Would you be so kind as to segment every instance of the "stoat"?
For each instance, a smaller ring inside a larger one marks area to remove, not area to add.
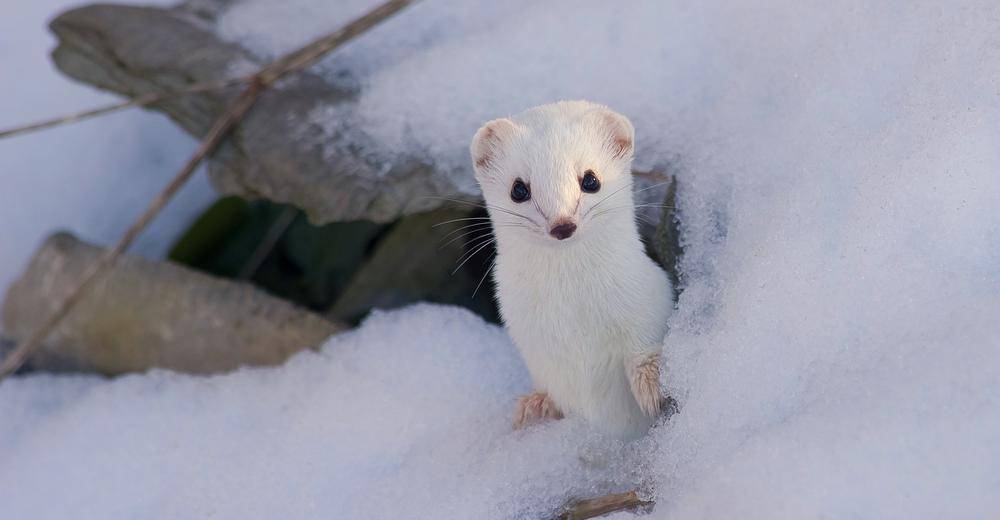
[[[646,255],[635,221],[631,169],[634,146],[634,128],[627,118],[604,106],[584,101],[564,101],[532,108],[517,115],[488,122],[477,131],[470,146],[476,177],[484,196],[498,244],[494,276],[501,316],[533,379],[534,393],[519,398],[514,417],[515,428],[544,419],[559,419],[565,414],[580,416],[605,433],[629,440],[643,435],[656,418],[664,402],[659,385],[659,356],[672,306],[672,287],[664,271]]]

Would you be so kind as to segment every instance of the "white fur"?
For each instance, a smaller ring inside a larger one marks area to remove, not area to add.
[[[640,408],[630,384],[636,366],[659,354],[672,304],[672,289],[665,273],[646,255],[635,223],[631,171],[633,129],[629,120],[603,106],[581,101],[542,105],[512,117],[488,122],[475,136],[470,151],[494,227],[498,252],[494,274],[502,318],[524,359],[538,391],[547,393],[562,413],[581,416],[609,434],[628,439],[643,435],[654,419]],[[579,227],[571,238],[559,241],[547,233],[556,221],[569,219]],[[517,204],[510,199],[511,186],[518,177],[530,185],[531,200]],[[602,185],[593,195],[581,191],[580,180],[587,169],[595,171]]]

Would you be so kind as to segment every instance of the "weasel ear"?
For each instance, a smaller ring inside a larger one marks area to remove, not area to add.
[[[504,145],[516,132],[516,126],[510,119],[503,118],[490,121],[478,130],[473,138],[470,148],[471,155],[475,170],[477,174],[483,175],[493,167],[502,152]]]
[[[634,127],[628,118],[608,108],[602,108],[599,112],[599,123],[606,135],[607,143],[607,147],[614,158],[627,160],[632,158],[634,147]]]

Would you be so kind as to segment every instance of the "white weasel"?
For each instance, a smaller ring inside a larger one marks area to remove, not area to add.
[[[515,427],[548,418],[560,419],[564,413],[579,415],[608,434],[629,440],[645,434],[664,404],[659,387],[659,354],[672,308],[672,287],[666,274],[645,254],[635,221],[631,172],[634,130],[630,120],[606,107],[581,100],[538,106],[516,115],[487,122],[475,135],[470,148],[477,179],[484,194],[498,246],[494,275],[501,315],[532,376],[536,392],[520,398],[515,415]]]

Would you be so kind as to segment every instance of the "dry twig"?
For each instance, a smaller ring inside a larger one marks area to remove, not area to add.
[[[248,86],[218,119],[204,137],[193,155],[160,194],[154,199],[146,210],[128,229],[114,247],[84,273],[79,282],[57,306],[45,321],[25,340],[16,347],[0,365],[0,380],[17,370],[82,297],[97,278],[107,270],[145,228],[192,175],[202,160],[214,151],[251,108],[260,95],[286,74],[303,70],[314,63],[326,54],[408,6],[416,0],[390,0],[334,32],[324,36],[268,64],[253,76]]]
[[[282,212],[268,229],[265,235],[252,253],[249,259],[240,270],[237,278],[243,280],[249,279],[254,276],[261,265],[293,222],[299,211],[292,206],[286,206]]]
[[[613,512],[625,510],[633,510],[651,507],[654,502],[644,501],[638,497],[637,492],[633,490],[625,493],[616,493],[592,499],[581,500],[568,506],[559,519],[564,520],[583,520],[598,517]]]
[[[130,107],[143,107],[155,104],[162,101],[194,93],[221,89],[238,84],[250,82],[254,79],[254,75],[240,77],[194,84],[182,89],[165,92],[144,94],[131,99],[111,104],[21,126],[0,131],[0,139],[41,130],[61,125],[85,120],[90,118],[115,112]]]

